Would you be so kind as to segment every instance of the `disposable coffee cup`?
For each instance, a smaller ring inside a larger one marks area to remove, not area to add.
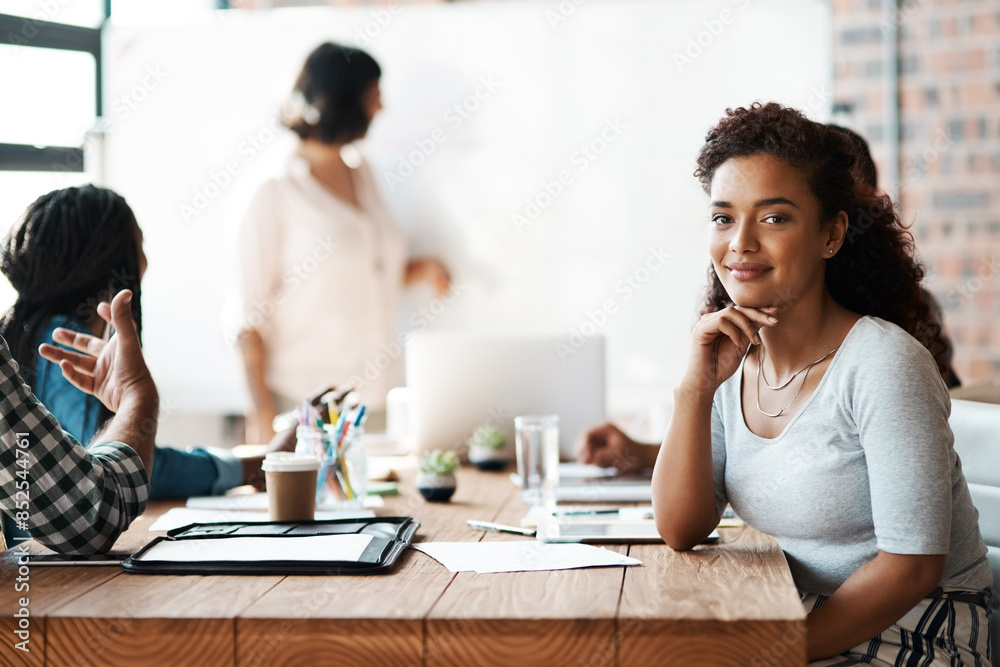
[[[274,452],[266,455],[261,467],[265,474],[270,516],[271,521],[305,521],[314,519],[317,481],[320,460],[314,456],[288,452]]]

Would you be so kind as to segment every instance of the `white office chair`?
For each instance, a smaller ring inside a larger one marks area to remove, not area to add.
[[[992,632],[992,658],[995,665],[1000,658],[1000,405],[962,400],[952,400],[952,410],[950,422],[955,438],[955,448],[961,459],[963,469],[970,488],[972,499],[979,512],[979,523],[983,538],[988,548],[988,555],[994,578],[993,616],[991,624]]]

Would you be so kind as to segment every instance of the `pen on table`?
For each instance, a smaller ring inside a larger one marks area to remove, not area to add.
[[[469,519],[466,523],[470,528],[494,532],[500,532],[511,533],[531,537],[536,536],[536,530],[532,529],[511,526],[489,522]]]
[[[557,516],[585,516],[611,514],[620,514],[620,508],[611,508],[613,509],[573,510],[561,511],[557,510],[552,513]]]

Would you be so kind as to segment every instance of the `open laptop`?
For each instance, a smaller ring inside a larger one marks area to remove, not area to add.
[[[410,397],[410,430],[418,450],[442,449],[463,450],[469,437],[478,426],[492,424],[507,434],[509,456],[514,457],[514,417],[521,415],[555,414],[559,416],[560,452],[563,460],[573,460],[575,440],[581,434],[605,419],[605,348],[603,336],[590,337],[578,348],[568,337],[546,336],[520,336],[465,332],[422,332],[411,336],[406,345],[406,371]]]

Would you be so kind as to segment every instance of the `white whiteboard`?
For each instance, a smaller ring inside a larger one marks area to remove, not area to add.
[[[148,358],[168,410],[220,413],[242,411],[245,392],[237,353],[224,342],[221,314],[233,269],[232,228],[256,183],[279,166],[294,143],[289,133],[271,128],[307,52],[324,40],[360,43],[381,62],[384,110],[361,145],[415,251],[437,254],[448,262],[462,291],[450,306],[429,311],[430,291],[412,290],[400,315],[402,323],[434,319],[429,328],[560,334],[599,332],[607,336],[609,397],[613,404],[665,395],[679,378],[707,269],[705,198],[691,173],[706,131],[728,107],[774,99],[803,109],[816,120],[825,120],[831,103],[830,8],[820,0],[522,2],[223,13],[199,25],[112,25],[107,33],[107,108],[112,124],[105,146],[105,182],[128,198],[144,230],[150,266],[143,286],[144,336]],[[514,214],[535,218],[518,229]],[[419,165],[410,174],[400,161]]]

